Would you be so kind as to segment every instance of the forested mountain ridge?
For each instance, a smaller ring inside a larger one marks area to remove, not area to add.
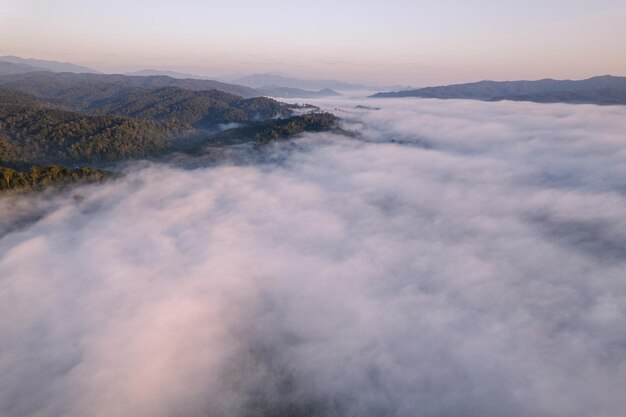
[[[0,88],[0,105],[19,105],[36,106],[47,107],[64,108],[63,104],[59,102],[53,100],[49,100],[41,99],[32,95],[24,93],[17,91],[8,90]]]
[[[17,71],[11,73],[38,71],[64,72],[83,73],[99,73],[99,71],[83,66],[72,64],[73,63],[28,58],[24,58],[13,56],[0,56],[0,63],[8,63],[16,65],[20,67]]]
[[[154,157],[171,151],[196,149],[204,144],[231,143],[234,138],[237,143],[248,142],[266,142],[290,137],[308,131],[332,131],[341,132],[338,119],[330,113],[315,113],[283,118],[258,118],[253,115],[279,112],[280,116],[288,114],[289,106],[266,98],[244,99],[217,92],[204,92],[201,98],[220,98],[221,104],[230,102],[231,106],[243,102],[242,109],[227,107],[225,115],[232,110],[237,117],[243,115],[248,120],[240,127],[231,129],[224,133],[211,134],[201,130],[194,129],[184,120],[165,117],[159,121],[159,113],[148,106],[141,119],[108,114],[94,115],[60,109],[44,101],[22,93],[0,91],[0,166],[24,169],[30,165],[60,164],[74,166],[78,164],[101,164],[127,159]],[[176,106],[168,105],[166,115],[176,114]],[[216,115],[223,121],[223,112]],[[165,90],[169,95],[173,91]]]
[[[329,132],[351,136],[356,133],[348,131],[342,129],[339,123],[339,118],[330,113],[324,112],[320,113],[312,113],[290,117],[291,118],[269,120],[253,123],[246,126],[230,129],[224,131],[211,136],[210,143],[219,144],[231,144],[252,141],[258,145],[267,144],[271,142],[287,139],[305,132]]]
[[[244,98],[217,90],[203,91],[191,91],[176,87],[166,87],[156,90],[143,90],[93,106],[94,112],[98,114],[116,115],[138,119],[151,120],[163,122],[177,122],[191,127],[210,129],[219,124],[236,123],[243,123],[279,117],[286,117],[292,113],[289,105],[266,97]]]
[[[154,77],[104,77],[92,74],[56,74],[41,72],[0,78],[0,170],[2,174],[0,190],[23,189],[37,189],[49,184],[101,179],[101,172],[88,167],[78,171],[80,165],[108,166],[117,161],[141,158],[156,158],[171,152],[202,152],[206,145],[245,143],[262,144],[284,139],[309,131],[330,131],[344,134],[339,125],[339,119],[328,113],[313,113],[294,116],[294,110],[309,111],[318,109],[311,106],[290,105],[265,97],[246,98],[218,90],[195,90],[174,86],[148,88],[154,80],[139,83],[135,80]],[[220,126],[236,123],[240,126],[220,133]]]
[[[249,123],[243,126],[212,134],[195,134],[194,140],[185,140],[185,133],[193,135],[193,131],[182,130],[178,125],[150,121],[129,119],[115,116],[91,116],[62,110],[14,105],[0,105],[0,166],[23,169],[33,164],[38,165],[59,164],[73,166],[84,164],[99,164],[127,159],[152,157],[176,150],[192,151],[207,144],[222,145],[251,142],[261,144],[293,137],[302,133],[328,131],[340,134],[354,134],[341,129],[338,118],[330,113],[315,113]]]

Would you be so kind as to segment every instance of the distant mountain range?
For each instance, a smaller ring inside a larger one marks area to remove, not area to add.
[[[581,80],[559,80],[547,79],[535,81],[508,81],[502,82],[490,81],[434,87],[430,87],[412,90],[378,93],[370,97],[385,98],[417,97],[422,98],[453,99],[468,99],[490,101],[510,100],[517,101],[529,101],[543,103],[569,103],[610,105],[615,104],[626,104],[626,77],[619,77],[607,75]]]
[[[319,113],[315,106],[286,104],[264,96],[301,97],[315,97],[338,94],[329,90],[311,91],[275,86],[263,90],[208,79],[188,74],[169,72],[165,75],[153,70],[140,71],[137,75],[101,74],[85,67],[49,61],[4,57],[0,61],[0,179],[0,191],[39,189],[49,185],[98,180],[108,176],[107,172],[89,167],[78,168],[78,164],[95,164],[101,167],[120,160],[164,156],[172,152],[201,152],[206,145],[219,146],[246,143],[253,143],[258,146],[306,132],[330,131],[341,134],[349,133],[340,128],[338,118],[328,113]],[[231,124],[237,126],[225,131],[219,131]],[[308,112],[296,116],[295,110]]]
[[[280,98],[318,98],[336,96],[341,95],[335,91],[328,88],[321,89],[317,91],[291,87],[280,85],[264,85],[260,87],[254,87],[241,83],[235,82],[227,84],[235,84],[249,87],[255,89],[258,95]],[[124,75],[137,76],[150,76],[163,75],[178,79],[188,79],[211,80],[211,77],[202,76],[174,71],[162,70],[148,69],[127,73]]]
[[[90,68],[69,63],[64,63],[55,61],[35,59],[27,59],[14,56],[0,56],[0,75],[39,71],[63,72],[80,73],[100,73],[100,72]],[[16,72],[7,72],[11,70]],[[7,63],[14,65],[6,65]]]
[[[295,88],[272,86],[260,88],[256,90],[263,95],[278,98],[318,98],[340,96],[341,94],[328,88],[317,91],[312,91]]]
[[[128,72],[123,75],[136,76],[152,76],[161,75],[179,79],[190,79],[211,80],[216,79],[210,77],[192,74],[174,71],[166,70],[149,69],[139,70],[140,71]]]
[[[286,138],[307,131],[332,130],[340,133],[337,118],[329,114],[295,115],[294,110],[311,112],[318,109],[312,106],[286,104],[260,95],[255,89],[209,80],[180,79],[164,76],[138,76],[41,72],[41,71],[0,76],[0,172],[4,167],[23,171],[32,165],[62,164],[72,167],[82,163],[101,164],[119,160],[154,156],[175,150],[194,151],[208,143],[219,144],[254,142],[261,144]],[[224,135],[215,136],[222,127],[234,123],[240,125]],[[69,170],[64,177],[82,176],[74,170]],[[233,94],[227,90],[247,93],[249,97]]]
[[[10,89],[34,95],[38,97],[60,99],[69,98],[75,103],[83,97],[83,101],[108,99],[126,93],[133,89],[156,89],[166,87],[178,87],[194,91],[217,90],[245,97],[257,97],[261,95],[254,89],[244,86],[229,84],[211,80],[183,79],[177,79],[166,76],[129,76],[117,74],[87,74],[40,72],[30,72],[26,73],[7,75],[0,77],[0,88]]]
[[[278,98],[319,98],[324,97],[339,96],[340,94],[330,88],[316,88],[316,82],[305,81],[286,77],[272,75],[264,79],[267,83],[263,83],[259,77],[254,75],[237,79],[226,83],[245,86],[257,90],[257,94]],[[189,79],[212,80],[209,77],[174,71],[150,69],[126,73],[125,75],[136,76],[150,76],[163,75],[178,79]],[[344,86],[348,85],[355,86],[355,85],[344,83],[337,81],[322,82],[322,83]],[[255,78],[258,82],[246,82],[250,77]],[[312,86],[310,90],[303,86]],[[224,77],[221,81],[227,81]],[[293,87],[298,84],[301,87]],[[245,82],[238,82],[243,79]]]
[[[277,74],[255,74],[234,79],[229,82],[217,81],[204,76],[165,70],[146,69],[126,74],[103,74],[93,69],[73,64],[54,61],[4,56],[0,58],[0,87],[31,94],[41,98],[70,102],[75,106],[90,107],[89,100],[106,100],[141,89],[157,89],[167,87],[177,87],[194,91],[217,90],[247,98],[263,96],[279,98],[314,98],[331,97],[340,95],[337,91],[363,90],[369,88],[363,85],[323,79],[305,80]],[[411,97],[447,99],[468,99],[488,101],[508,100],[547,103],[585,103],[606,105],[617,104],[626,104],[626,78],[607,75],[581,80],[562,80],[546,79],[535,81],[489,81],[386,92],[380,92],[371,96],[380,98]]]
[[[252,88],[265,89],[269,87],[279,87],[318,91],[326,89],[335,90],[361,90],[369,88],[359,84],[355,84],[334,80],[325,80],[321,79],[311,80],[306,80],[283,76],[276,74],[254,74],[232,80],[231,83],[247,86]]]
[[[20,64],[5,62],[0,61],[0,76],[6,75],[17,74],[32,72],[42,71],[40,68],[25,64]]]
[[[247,97],[262,96],[267,96],[279,98],[315,98],[336,96],[340,94],[333,90],[331,86],[341,89],[348,89],[363,88],[363,86],[330,80],[303,80],[275,75],[256,75],[240,78],[246,82],[226,82],[215,80],[210,77],[174,71],[153,69],[146,69],[124,74],[133,77],[168,77],[179,81],[166,82],[161,79],[162,86],[179,86],[198,90],[215,89]],[[69,63],[32,59],[26,59],[13,56],[0,57],[0,76],[24,74],[38,72],[69,73],[80,74],[93,74],[120,77],[120,74],[105,74],[90,68]],[[211,83],[209,87],[205,84],[198,83],[191,80],[199,80]]]

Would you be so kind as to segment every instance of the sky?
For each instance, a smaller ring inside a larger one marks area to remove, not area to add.
[[[67,61],[90,66],[106,72],[120,72],[147,68],[168,69],[213,76],[241,75],[259,72],[275,72],[309,78],[332,78],[378,84],[401,84],[418,86],[490,79],[582,78],[595,75],[626,75],[626,54],[623,49],[626,36],[626,0],[529,0],[525,1],[391,0],[386,1],[354,0],[335,1],[325,0],[210,1],[116,0],[102,1],[80,0],[3,0],[0,4],[0,54]]]

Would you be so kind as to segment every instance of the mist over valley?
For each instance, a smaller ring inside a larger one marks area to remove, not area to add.
[[[1,318],[0,411],[9,416],[148,415],[161,416],[284,415],[349,415],[560,416],[613,415],[626,407],[620,388],[624,385],[624,284],[626,229],[624,207],[624,107],[610,107],[401,99],[397,101],[341,98],[312,103],[341,117],[344,130],[359,130],[359,137],[317,132],[259,148],[249,144],[212,148],[200,155],[181,155],[168,162],[127,162],[120,178],[62,191],[3,196],[0,223]]]
[[[434,1],[254,1],[222,2],[2,0],[0,8],[0,417],[626,417],[626,53],[626,3],[620,0]]]

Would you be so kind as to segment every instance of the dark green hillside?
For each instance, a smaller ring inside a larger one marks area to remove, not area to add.
[[[72,163],[107,161],[148,156],[169,149],[175,135],[180,134],[180,130],[174,125],[109,116],[88,116],[83,114],[34,106],[0,105],[0,165]]]
[[[308,105],[291,105],[274,100],[251,88],[209,80],[191,79],[178,79],[167,76],[135,76],[82,73],[60,73],[33,70],[29,72],[0,75],[0,191],[34,189],[49,185],[102,178],[101,171],[74,168],[80,164],[103,164],[123,160],[161,156],[171,151],[191,152],[208,143],[223,144],[250,142],[262,144],[307,132],[331,131],[343,133],[336,117],[328,113],[315,113],[292,117],[294,111],[317,109]],[[228,123],[236,123],[244,126],[212,135],[206,132]]]
[[[195,132],[186,130],[177,122],[161,122],[123,118],[118,116],[92,116],[79,113],[36,106],[10,105],[0,105],[0,166],[23,167],[33,164],[37,165],[56,164],[73,165],[85,163],[99,163],[138,158],[157,156],[172,150],[188,150],[205,143],[216,143],[227,144],[249,142],[261,144],[276,140],[289,138],[304,132],[314,132],[329,131],[344,134],[351,134],[340,128],[338,118],[330,113],[313,113],[282,119],[274,119],[249,123],[242,127],[227,130],[211,136],[204,136],[196,130],[193,139],[184,140],[185,134]],[[249,101],[248,109],[255,109],[265,101]]]
[[[38,169],[28,174],[24,172],[29,166],[56,164],[73,167],[79,164],[100,164],[136,158],[157,157],[172,151],[191,151],[207,143],[230,143],[253,142],[261,144],[275,140],[288,138],[306,131],[331,131],[342,133],[336,117],[328,113],[313,113],[287,118],[296,109],[310,109],[309,106],[289,105],[267,97],[245,98],[217,90],[194,91],[176,87],[168,87],[150,90],[143,87],[121,88],[115,84],[103,84],[75,83],[75,78],[53,77],[48,73],[38,73],[31,85],[25,80],[24,88],[13,90],[0,87],[0,167],[4,167],[5,189],[31,188],[78,178],[87,173],[70,168]],[[204,129],[215,129],[218,124],[239,123],[245,126],[210,136]],[[46,172],[40,179],[39,172]]]
[[[0,105],[14,105],[37,106],[48,107],[58,105],[58,103],[53,103],[49,101],[42,99],[36,97],[29,94],[23,93],[16,91],[8,90],[0,88]]]
[[[286,116],[292,113],[289,106],[272,99],[261,97],[247,99],[217,90],[203,91],[191,91],[176,87],[167,87],[162,89],[136,92],[102,104],[94,107],[94,111],[100,114],[116,115],[138,119],[151,120],[163,122],[175,122],[197,128],[212,128],[219,124],[236,122],[240,123]]]
[[[325,113],[313,113],[292,117],[285,119],[270,120],[261,122],[253,123],[243,127],[231,129],[224,131],[211,137],[211,142],[226,144],[249,142],[255,141],[258,144],[264,144],[278,140],[287,139],[305,132],[319,132],[328,131],[337,133],[350,135],[352,133],[341,129],[338,118],[332,114],[323,112]]]

